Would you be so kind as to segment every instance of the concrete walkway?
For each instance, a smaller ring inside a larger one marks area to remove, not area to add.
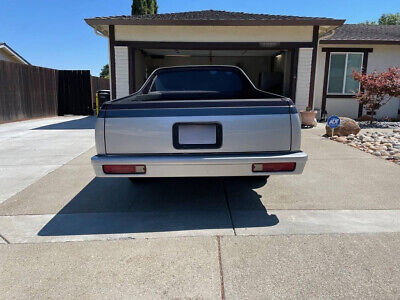
[[[4,298],[36,298],[44,295],[50,298],[199,298],[203,299],[306,298],[397,298],[400,294],[400,258],[398,252],[400,237],[399,166],[367,154],[351,147],[322,138],[323,128],[303,130],[303,148],[311,157],[302,176],[272,176],[268,180],[237,178],[190,178],[141,181],[133,184],[127,179],[109,179],[95,178],[90,164],[93,148],[64,163],[0,204],[0,294]],[[84,141],[88,138],[83,134],[76,139]],[[51,144],[51,138],[45,142]]]

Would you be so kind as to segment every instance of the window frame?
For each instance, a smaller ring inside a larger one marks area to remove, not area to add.
[[[354,96],[356,94],[354,93],[347,93],[345,92],[346,84],[346,79],[348,71],[347,68],[348,58],[349,54],[361,54],[361,60],[360,71],[362,71],[365,53],[363,52],[355,52],[348,51],[344,52],[331,52],[327,53],[327,55],[329,54],[330,55],[329,62],[328,74],[327,88],[326,86],[327,92],[327,96],[336,96],[334,95],[341,96],[346,96],[346,95],[350,96]],[[332,54],[340,54],[345,55],[345,64],[343,81],[342,88],[342,92],[340,93],[330,93],[329,91],[330,75],[332,60]],[[358,85],[360,89],[360,82]]]

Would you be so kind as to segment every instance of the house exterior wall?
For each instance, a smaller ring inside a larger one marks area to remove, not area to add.
[[[389,67],[400,66],[400,45],[391,45],[345,44],[320,44],[318,50],[316,76],[316,80],[314,94],[314,109],[321,109],[322,99],[325,64],[326,53],[322,52],[322,48],[372,48],[373,52],[368,54],[367,74],[375,70],[379,72],[386,71]],[[358,102],[353,98],[329,98],[328,96],[326,103],[326,109],[329,115],[337,115],[349,117],[354,119],[358,117]],[[395,98],[378,110],[376,116],[378,119],[386,117],[394,118],[398,118],[399,99]]]
[[[0,49],[0,60],[7,61],[14,61],[12,60],[11,60],[9,56]]]
[[[117,25],[115,29],[115,40],[126,41],[150,41],[191,42],[306,42],[312,41],[312,26],[189,26],[131,26]],[[400,66],[400,45],[336,44],[320,44],[318,48],[314,92],[314,109],[321,109],[325,66],[326,53],[322,52],[322,48],[372,48],[373,52],[369,54],[368,59],[367,72],[378,71],[383,71],[392,66]],[[312,48],[300,48],[299,51],[296,90],[296,105],[299,111],[308,107],[311,70]],[[120,98],[129,94],[129,70],[128,47],[115,46],[116,96]],[[358,102],[353,98],[328,98],[326,104],[328,116],[334,114],[354,118],[358,118]],[[140,51],[135,51],[135,81],[136,89],[140,88],[144,81],[143,75],[146,71],[146,59]],[[376,118],[390,117],[397,118],[400,104],[399,99],[393,99],[377,112]],[[187,64],[202,64],[209,63],[208,58],[200,58],[191,57]],[[175,62],[168,58],[161,62],[156,62],[155,66],[182,64],[183,62]],[[213,63],[229,63],[229,59],[215,58]],[[247,72],[253,81],[257,80],[251,67]],[[268,62],[258,61],[265,66],[268,71]]]
[[[311,42],[313,35],[313,26],[145,26],[115,25],[115,41],[148,41],[171,42],[257,42],[261,43],[288,42]],[[116,97],[119,98],[129,94],[129,64],[128,47],[115,46]],[[140,52],[136,51],[135,56],[135,88],[136,90],[143,84],[144,80],[143,75],[146,70],[146,66],[144,62],[144,57]],[[252,64],[248,64],[250,65],[248,72],[253,81],[258,81],[258,74],[253,76],[253,71]],[[214,58],[213,64],[223,63],[215,61],[223,58]],[[263,66],[270,63],[262,61]],[[266,47],[271,46],[267,43]],[[167,65],[174,65],[173,63]]]
[[[20,61],[14,57],[9,55],[8,53],[0,49],[0,60],[12,62],[19,63],[21,63],[21,61]]]
[[[296,106],[298,110],[304,110],[308,105],[309,98],[310,82],[311,72],[312,54],[313,48],[299,48],[298,66],[297,75],[296,98]]]
[[[117,46],[119,47],[115,47],[115,61],[116,83],[116,97],[118,98],[123,97],[129,95],[129,66],[128,51],[128,47],[123,47]]]
[[[115,27],[115,41],[140,41],[181,42],[311,42],[313,29],[312,26],[139,26],[119,25]]]

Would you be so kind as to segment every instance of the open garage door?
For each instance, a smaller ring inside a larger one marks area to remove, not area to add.
[[[244,70],[256,87],[266,91],[279,94],[293,98],[293,80],[295,77],[293,65],[295,62],[294,50],[189,50],[167,49],[135,49],[134,70],[134,90],[139,89],[151,72],[157,68],[162,67],[189,65],[232,65],[240,67]]]

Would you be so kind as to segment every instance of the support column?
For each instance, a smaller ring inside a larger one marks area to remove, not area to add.
[[[314,102],[314,92],[315,80],[316,68],[317,58],[318,48],[318,44],[319,26],[313,26],[313,49],[312,53],[311,70],[310,82],[309,93],[309,97],[308,106],[312,108],[313,108]]]
[[[111,89],[111,99],[115,99],[116,97],[116,80],[115,59],[115,29],[114,25],[109,25],[109,44],[110,68]]]

